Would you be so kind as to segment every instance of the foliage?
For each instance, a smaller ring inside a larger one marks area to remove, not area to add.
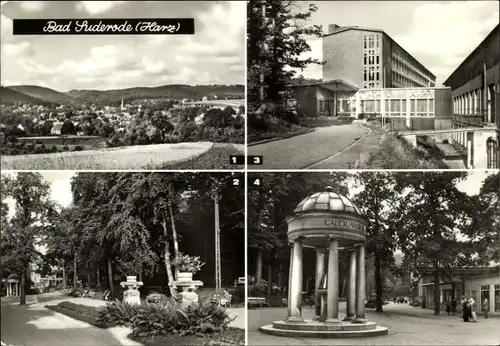
[[[1,235],[2,270],[6,269],[12,273],[18,274],[21,278],[21,304],[25,304],[25,299],[28,265],[38,258],[40,254],[37,250],[37,246],[41,244],[45,238],[46,232],[52,228],[52,222],[57,216],[56,206],[50,199],[50,186],[39,173],[31,172],[19,172],[14,175],[2,174],[1,178],[2,184],[2,203],[5,203],[5,199],[10,197],[14,202],[16,214],[8,221],[5,216],[2,224]]]
[[[267,281],[263,279],[259,279],[254,283],[248,286],[248,295],[254,297],[261,297],[267,294],[267,286],[268,285]]]
[[[129,326],[134,318],[139,312],[139,305],[132,305],[124,302],[114,301],[116,302],[109,303],[104,307],[98,310],[96,317],[98,321],[120,326]]]
[[[467,177],[467,173],[461,172],[410,172],[396,174],[396,190],[401,193],[400,204],[394,211],[392,215],[398,232],[397,243],[404,255],[404,264],[412,268],[419,276],[421,268],[432,268],[434,272],[434,290],[439,290],[440,277],[450,278],[450,269],[474,265],[477,261],[475,257],[476,249],[474,240],[479,234],[474,222],[475,207],[473,203],[474,199],[458,189],[456,185]],[[439,294],[436,295],[434,314],[439,315]]]
[[[194,256],[182,253],[179,253],[178,257],[171,262],[174,267],[180,272],[186,272],[195,273],[201,270],[201,269],[205,263],[200,260],[200,256]]]
[[[396,232],[393,224],[389,206],[393,208],[397,205],[398,196],[394,188],[396,184],[393,173],[379,172],[375,174],[371,172],[363,172],[356,176],[357,183],[364,188],[356,197],[354,201],[363,214],[370,220],[366,230],[367,241],[366,246],[367,255],[374,254],[375,266],[375,279],[377,298],[377,311],[382,311],[383,301],[383,289],[382,267],[394,264],[395,238]]]
[[[147,337],[152,337],[164,335],[195,335],[199,333],[215,333],[227,328],[231,320],[226,309],[210,302],[209,300],[201,299],[200,301],[189,306],[184,310],[177,309],[175,303],[172,302],[164,306],[153,304],[140,304],[137,315],[131,320],[132,333],[134,336]]]
[[[250,103],[255,103],[259,98],[259,90],[261,86],[260,73],[264,75],[264,100],[271,100],[279,103],[281,93],[287,90],[289,81],[295,74],[297,70],[302,70],[311,64],[322,64],[319,60],[311,58],[303,58],[303,54],[311,50],[305,38],[312,36],[322,37],[322,28],[315,25],[307,27],[306,22],[317,9],[315,5],[297,1],[266,0],[262,1],[252,0],[248,2],[247,9],[248,16],[247,21],[247,70],[248,88],[247,97]],[[261,15],[263,6],[266,10],[266,18]]]
[[[46,305],[45,308],[58,312],[73,318],[90,324],[97,327],[102,328],[109,328],[113,326],[113,324],[101,321],[100,322],[97,318],[100,309],[95,307],[77,304],[72,303],[70,302],[64,301],[55,306],[51,305]]]

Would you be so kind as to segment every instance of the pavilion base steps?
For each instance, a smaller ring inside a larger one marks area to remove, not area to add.
[[[259,330],[263,333],[276,336],[289,337],[323,338],[356,338],[371,337],[385,335],[388,333],[388,328],[379,326],[377,326],[375,322],[368,322],[360,324],[355,324],[348,322],[343,322],[336,324],[331,324],[308,320],[303,321],[305,322],[297,323],[291,323],[284,321],[276,321],[271,325],[267,325],[260,328]]]

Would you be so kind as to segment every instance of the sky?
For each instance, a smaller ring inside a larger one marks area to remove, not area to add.
[[[436,85],[440,86],[472,51],[480,44],[499,22],[499,1],[476,1],[308,1],[318,6],[318,11],[311,16],[309,24],[323,25],[323,33],[327,33],[329,23],[341,26],[355,26],[380,29],[384,31],[428,69],[437,77]],[[320,39],[308,40],[312,50],[302,56],[306,57],[313,57],[322,60],[322,48]],[[305,78],[322,79],[321,66],[312,65],[302,72]]]
[[[141,86],[153,86],[169,84],[245,84],[245,39],[246,3],[238,1],[23,1],[1,1],[1,85],[38,85],[64,92],[74,89],[117,89]],[[74,19],[95,18],[195,18],[195,35],[128,35],[72,36],[12,35],[12,19],[47,19],[70,18]]]

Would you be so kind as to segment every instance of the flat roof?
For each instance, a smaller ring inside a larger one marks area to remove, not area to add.
[[[290,87],[298,87],[317,86],[323,86],[329,84],[338,83],[343,84],[343,85],[353,89],[354,90],[358,90],[360,89],[340,79],[334,79],[336,80],[331,80],[320,82],[314,82],[303,84],[294,85],[290,85]]]
[[[416,63],[433,77],[436,79],[436,76],[428,69],[421,63],[411,54],[406,50],[399,44],[389,35],[384,31],[380,29],[369,28],[365,28],[356,26],[349,26],[345,27],[341,27],[336,31],[332,33],[324,34],[323,37],[334,35],[343,32],[350,30],[368,31],[373,32],[381,33],[385,35],[402,50],[407,54],[412,57],[412,58]]]
[[[445,86],[449,81],[449,80],[453,78],[454,76],[466,63],[467,62],[472,59],[472,58],[481,48],[488,40],[494,36],[497,31],[499,31],[500,25],[500,24],[497,24],[497,25],[481,42],[462,62],[452,73],[443,83]]]

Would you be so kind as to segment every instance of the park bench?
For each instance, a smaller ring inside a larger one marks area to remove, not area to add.
[[[229,295],[220,297],[220,305],[227,308],[227,307],[231,307],[232,295],[228,294]],[[210,301],[213,303],[219,303],[219,298],[218,294],[214,293],[211,298]]]
[[[252,308],[257,306],[260,307],[266,306],[268,307],[270,306],[268,301],[263,297],[248,297],[247,300],[247,304],[248,308]]]

